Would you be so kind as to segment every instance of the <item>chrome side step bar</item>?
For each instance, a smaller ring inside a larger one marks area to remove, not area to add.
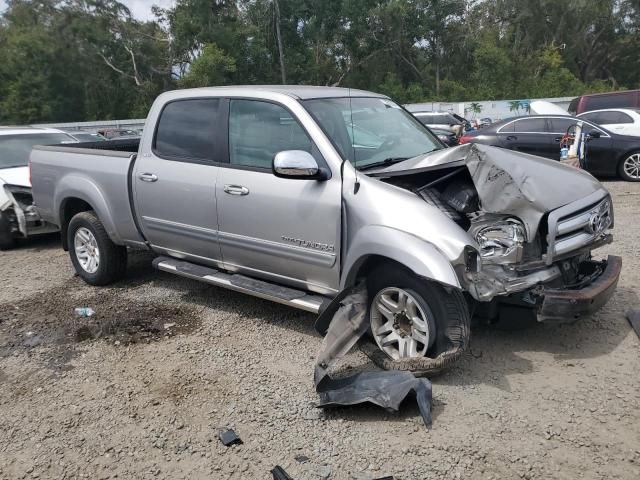
[[[319,295],[313,295],[306,292],[238,274],[225,273],[215,269],[168,257],[161,256],[154,259],[153,265],[156,269],[207,283],[286,305],[299,309],[318,314],[329,304],[330,298]]]

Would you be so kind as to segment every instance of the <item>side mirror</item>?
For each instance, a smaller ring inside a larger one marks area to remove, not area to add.
[[[600,138],[601,136],[601,132],[597,130],[593,130],[587,135],[592,138]]]
[[[312,155],[306,151],[298,150],[289,150],[279,152],[275,155],[272,164],[272,169],[273,173],[276,177],[294,179],[321,180],[325,180],[329,178],[328,172],[324,169],[320,168]]]

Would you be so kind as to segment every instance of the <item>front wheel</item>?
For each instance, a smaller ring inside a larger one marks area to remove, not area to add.
[[[386,369],[411,370],[433,373],[441,370],[457,359],[466,348],[469,340],[470,316],[465,298],[459,290],[447,289],[436,283],[420,278],[410,271],[395,265],[384,265],[372,271],[368,279],[368,289],[370,304],[368,312],[372,336],[378,348],[374,351],[366,352],[377,364]]]
[[[627,155],[621,160],[618,168],[618,172],[621,178],[624,180],[632,182],[636,182],[640,181],[640,152],[634,152]]]
[[[67,232],[67,238],[71,260],[78,275],[86,282],[92,285],[106,285],[122,278],[126,272],[127,260],[127,254],[126,247],[120,246],[113,243],[99,219],[93,211],[77,213],[71,220]]]

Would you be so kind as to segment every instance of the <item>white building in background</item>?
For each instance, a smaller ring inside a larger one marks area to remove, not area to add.
[[[528,99],[510,100],[499,100],[456,102],[429,102],[411,105],[419,106],[426,111],[445,111],[455,113],[469,119],[478,118],[490,118],[494,121],[510,117],[528,115],[530,102],[534,100],[540,100],[549,102],[556,105],[562,109],[567,110],[570,102],[576,97],[559,97],[555,98]],[[480,108],[480,113],[474,113],[471,108],[471,104],[477,104]]]

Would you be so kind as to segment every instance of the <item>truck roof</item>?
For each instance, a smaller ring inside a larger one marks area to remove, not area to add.
[[[191,95],[196,92],[212,92],[221,93],[225,91],[240,90],[269,92],[285,94],[298,99],[302,100],[322,98],[349,97],[370,97],[389,98],[384,95],[372,92],[362,90],[339,87],[286,85],[245,85],[241,86],[209,87],[181,90],[183,92],[187,92]]]

